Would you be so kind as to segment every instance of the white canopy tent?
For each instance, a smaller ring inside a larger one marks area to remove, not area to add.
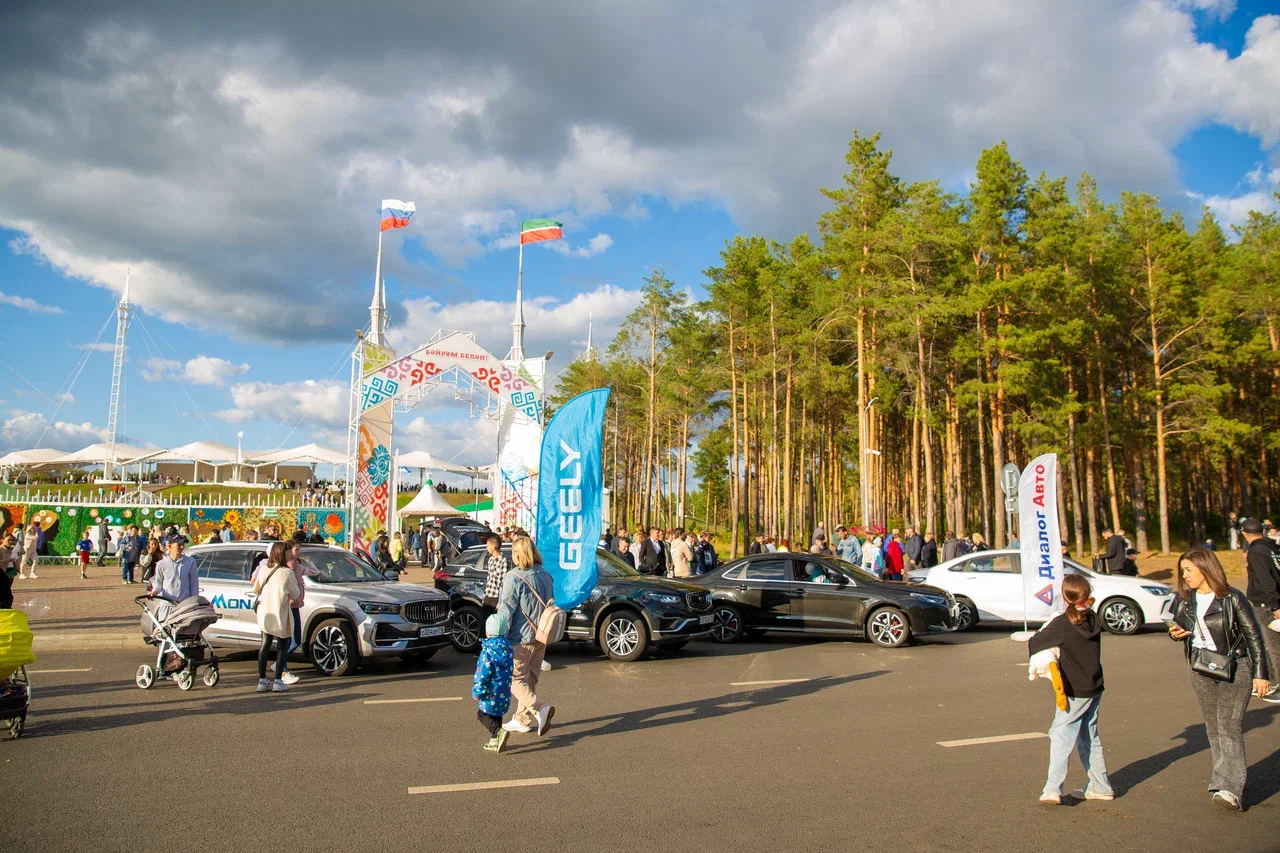
[[[51,463],[66,455],[65,451],[44,448],[11,452],[0,458],[0,467],[31,467]]]
[[[345,466],[348,460],[347,453],[311,443],[306,445],[288,449],[247,453],[244,458],[252,464],[278,464],[288,462],[304,462],[314,464],[328,464],[338,466]]]
[[[446,471],[452,473],[464,474],[473,477],[478,476],[478,470],[475,468],[441,460],[430,453],[425,451],[415,451],[407,453],[398,453],[398,465],[407,468],[416,468]]]
[[[399,517],[429,516],[440,517],[449,517],[466,516],[465,512],[459,511],[445,500],[429,480],[410,503],[397,511]]]
[[[93,464],[108,461],[118,465],[126,464],[152,458],[163,451],[158,449],[150,450],[117,442],[114,446],[114,456],[112,455],[110,446],[104,443],[95,443],[75,452],[63,454],[49,462],[62,464]]]
[[[199,465],[203,463],[213,467],[213,481],[218,482],[218,469],[224,465],[238,463],[239,451],[219,442],[211,441],[196,441],[160,453],[154,457],[154,461],[191,461],[193,465],[192,482],[199,480]]]

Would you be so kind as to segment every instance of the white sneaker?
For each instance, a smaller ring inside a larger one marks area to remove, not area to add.
[[[540,671],[545,672],[552,670],[552,666],[544,659],[541,663]]]
[[[32,572],[29,576],[30,579],[36,579],[39,577],[36,573]]]
[[[1072,791],[1070,796],[1076,799],[1091,800],[1110,801],[1114,800],[1114,793],[1103,794],[1088,790],[1083,786]]]
[[[291,671],[286,671],[282,674],[281,681],[286,685],[291,685],[296,683],[301,679]]]
[[[1049,793],[1044,793],[1039,797],[1039,801],[1041,804],[1054,805],[1061,805],[1061,799],[1060,795]]]
[[[1213,794],[1211,801],[1213,804],[1221,807],[1236,810],[1240,810],[1241,806],[1239,798],[1229,791],[1219,790]]]
[[[272,684],[271,691],[274,692],[287,692],[289,688],[282,680],[277,680]]]
[[[514,717],[505,723],[502,728],[509,732],[526,733],[533,731],[532,727],[519,723]]]
[[[555,712],[554,706],[546,705],[537,713],[538,724],[537,735],[543,736],[548,729]]]
[[[263,678],[259,680],[257,687],[257,692],[268,692],[271,688],[271,680],[269,679]]]
[[[18,576],[19,579],[26,579],[28,575],[21,573]]]

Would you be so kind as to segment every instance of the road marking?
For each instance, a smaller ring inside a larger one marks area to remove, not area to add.
[[[560,780],[556,777],[536,778],[499,781],[415,787],[408,787],[408,794],[412,795],[472,791],[560,784]]]
[[[769,685],[786,684],[806,682],[812,679],[804,678],[797,679],[784,679],[737,682],[731,682],[729,686],[754,686]]]
[[[66,669],[29,670],[28,671],[29,674],[45,674],[68,673],[75,673],[90,672],[93,668],[70,668]]]
[[[368,705],[387,704],[416,703],[456,701],[460,701],[465,697],[457,697],[452,697],[411,698],[397,699],[387,699],[365,700],[364,704]]]
[[[1025,733],[947,741],[936,742],[938,745],[949,748],[953,747],[1035,739],[1048,737],[1048,733],[1042,732]]]

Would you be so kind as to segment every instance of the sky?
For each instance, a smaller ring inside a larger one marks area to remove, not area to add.
[[[411,226],[386,233],[382,252],[393,345],[406,354],[443,328],[469,331],[499,358],[510,348],[520,220],[551,216],[564,222],[564,241],[525,247],[526,350],[550,351],[553,376],[584,350],[590,312],[595,344],[606,344],[638,299],[641,280],[656,268],[698,296],[703,276],[733,234],[756,233],[783,240],[812,229],[826,202],[818,188],[839,182],[851,134],[881,131],[898,175],[965,191],[980,150],[1004,139],[1031,175],[1092,173],[1110,199],[1123,190],[1149,191],[1194,221],[1206,204],[1229,226],[1254,209],[1272,210],[1280,172],[1280,18],[1269,3],[1225,0],[1087,0],[1055,5],[1002,0],[731,0],[632,4],[587,0],[530,7],[512,0],[443,4],[314,0],[300,16],[297,4],[230,0],[199,9],[155,0],[5,4],[0,12],[0,307],[6,320],[0,352],[0,452],[36,446],[76,449],[105,437],[117,301],[128,275],[136,317],[130,329],[119,440],[168,447],[206,438],[263,450],[315,441],[345,448],[350,346],[356,329],[367,326],[382,197],[417,202]],[[397,419],[395,446],[472,464],[492,462],[493,426],[439,393]]]

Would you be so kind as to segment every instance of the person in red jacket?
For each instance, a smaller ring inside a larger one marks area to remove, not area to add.
[[[885,548],[886,568],[883,580],[902,580],[904,564],[904,548],[899,534],[895,531]]]

